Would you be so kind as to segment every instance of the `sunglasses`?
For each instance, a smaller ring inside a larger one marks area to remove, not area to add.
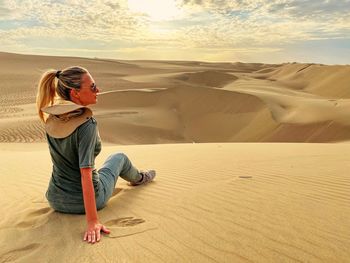
[[[90,86],[91,91],[95,93],[98,91],[97,85],[94,83]]]

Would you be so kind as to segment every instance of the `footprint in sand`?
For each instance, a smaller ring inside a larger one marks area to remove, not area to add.
[[[111,233],[106,237],[113,238],[118,238],[132,235],[142,233],[149,230],[153,230],[157,228],[158,227],[155,223],[146,222],[144,219],[131,217],[125,217],[121,218],[115,219],[105,222],[106,227],[110,229]]]
[[[139,219],[131,217],[123,217],[125,218],[121,218],[108,221],[104,224],[114,227],[112,226],[121,227],[127,227],[134,226],[138,224],[144,223],[146,221],[142,219]]]

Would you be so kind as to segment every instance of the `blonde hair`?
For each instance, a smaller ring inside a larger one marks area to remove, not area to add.
[[[81,86],[81,82],[82,76],[88,72],[85,68],[78,66],[74,66],[65,69],[61,71],[53,70],[48,70],[42,75],[38,85],[38,89],[36,101],[38,114],[41,121],[45,122],[45,117],[42,108],[53,104],[54,100],[57,95],[65,100],[71,100],[70,95],[70,90],[73,89],[79,90]]]

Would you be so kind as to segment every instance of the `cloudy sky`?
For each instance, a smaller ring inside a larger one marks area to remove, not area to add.
[[[284,62],[311,62],[329,64],[350,64],[350,0],[193,0],[119,0],[111,1],[65,0],[48,1],[42,0],[0,0],[0,51],[29,54],[57,55],[125,59],[161,59],[182,60],[279,63]]]

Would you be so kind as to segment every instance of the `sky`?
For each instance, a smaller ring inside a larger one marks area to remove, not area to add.
[[[247,62],[276,63],[295,62],[333,64],[350,64],[350,0],[207,0],[117,0],[113,1],[65,0],[48,1],[42,0],[0,0],[0,51],[27,54],[90,57],[133,60],[140,59],[208,61],[215,62]]]

